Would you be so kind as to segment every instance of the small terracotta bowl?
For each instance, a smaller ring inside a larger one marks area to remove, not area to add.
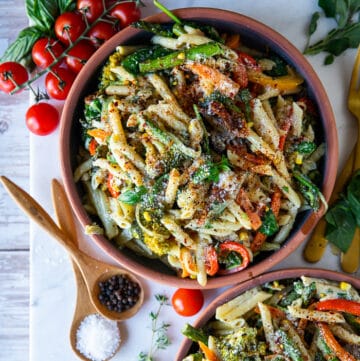
[[[206,8],[187,8],[176,10],[175,14],[181,18],[198,21],[212,25],[222,31],[233,33],[239,33],[243,42],[253,48],[264,49],[270,49],[281,57],[294,68],[305,80],[309,95],[317,105],[320,113],[321,130],[317,135],[326,145],[326,154],[320,165],[320,171],[322,175],[322,191],[326,199],[329,199],[336,178],[338,159],[338,144],[336,126],[330,103],[321,82],[309,63],[301,53],[281,35],[263,24],[248,17],[235,13],[223,10]],[[78,119],[82,113],[84,97],[94,91],[98,84],[98,77],[103,65],[119,44],[143,44],[147,42],[151,35],[143,31],[129,27],[121,31],[107,42],[91,57],[77,77],[67,98],[62,114],[60,136],[60,156],[62,176],[66,191],[76,215],[83,227],[92,222],[81,203],[81,192],[73,180],[73,172],[76,166],[76,156],[81,139]],[[322,212],[314,213],[309,210],[298,215],[292,232],[279,250],[275,252],[265,253],[256,259],[250,267],[238,273],[209,279],[206,288],[216,288],[235,284],[243,281],[265,272],[277,264],[297,249],[321,217]],[[101,249],[124,267],[135,273],[148,279],[175,287],[192,288],[201,288],[196,280],[178,278],[175,273],[159,261],[146,259],[137,255],[126,249],[119,251],[104,236],[94,235],[93,240]],[[153,22],[169,22],[168,17],[162,13],[144,19]]]
[[[229,289],[216,298],[209,304],[192,325],[196,328],[205,326],[215,315],[216,308],[240,295],[246,291],[260,285],[277,280],[291,279],[305,276],[339,282],[343,281],[348,283],[360,291],[360,279],[355,277],[332,271],[323,269],[295,268],[293,269],[284,269],[263,274],[234,287]],[[180,361],[191,352],[192,341],[184,337],[174,361]]]

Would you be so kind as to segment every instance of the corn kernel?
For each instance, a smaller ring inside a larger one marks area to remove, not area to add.
[[[247,241],[249,239],[247,231],[242,231],[239,233],[239,237],[240,241]]]
[[[248,122],[247,124],[248,128],[252,128],[254,124],[253,122]]]
[[[352,286],[348,283],[343,281],[341,282],[340,283],[340,289],[346,291],[350,289],[351,287]]]
[[[185,59],[185,54],[186,53],[183,52],[179,53],[177,57],[178,59],[183,60]]]
[[[297,153],[296,155],[295,162],[297,165],[301,165],[303,162],[303,156],[301,154]]]
[[[144,219],[149,222],[150,220],[151,222],[151,216],[149,212],[145,211],[143,214]]]

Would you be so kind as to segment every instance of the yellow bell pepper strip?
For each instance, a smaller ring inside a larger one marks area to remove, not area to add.
[[[281,92],[287,92],[296,90],[304,81],[304,79],[297,75],[293,74],[286,75],[277,77],[272,77],[265,74],[261,72],[249,69],[248,72],[248,77],[249,81],[264,86],[269,86],[275,89],[277,89]]]
[[[328,300],[321,301],[316,304],[316,309],[322,311],[333,311],[344,312],[352,314],[358,316],[360,316],[360,304],[359,302],[343,299],[326,299]]]
[[[91,129],[87,131],[87,134],[102,141],[103,142],[105,142],[107,138],[111,135],[111,133],[99,128],[94,128],[96,129]]]
[[[331,349],[340,360],[341,361],[356,361],[356,358],[354,357],[350,354],[338,343],[327,324],[319,322],[320,323],[317,323],[320,333],[328,347]]]

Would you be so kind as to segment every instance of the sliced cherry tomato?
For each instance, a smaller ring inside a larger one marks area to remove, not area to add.
[[[106,22],[101,21],[97,23],[92,27],[91,27],[88,33],[88,37],[92,40],[93,45],[97,47],[101,46],[103,43],[117,33],[117,30],[115,24],[113,24]]]
[[[247,69],[251,69],[255,71],[261,71],[261,68],[255,59],[251,56],[246,53],[242,52],[237,52],[238,54],[238,61],[242,63],[246,66]]]
[[[68,45],[76,40],[86,29],[86,25],[82,14],[74,12],[65,12],[59,16],[56,20],[54,25],[55,33],[58,39],[65,44]]]
[[[48,93],[51,98],[59,100],[64,100],[67,96],[74,81],[76,76],[76,74],[69,70],[65,68],[56,67],[57,68],[48,73],[45,79],[45,85]]]
[[[63,53],[64,49],[63,45],[59,41],[52,38],[41,38],[36,41],[32,49],[32,58],[34,62],[39,68],[43,69],[47,67],[57,58]]]
[[[172,297],[172,304],[174,309],[179,315],[186,316],[192,316],[199,312],[203,305],[204,301],[204,297],[202,291],[197,289],[188,289],[178,288],[174,293]]]
[[[206,273],[211,276],[215,275],[218,272],[219,268],[218,259],[216,251],[214,247],[212,246],[209,246],[205,247],[205,259]]]
[[[121,29],[140,19],[141,15],[141,11],[140,11],[139,7],[137,7],[135,2],[125,2],[117,5],[110,12],[111,16],[119,20],[120,26]]]
[[[81,13],[85,14],[88,21],[90,23],[94,22],[103,13],[104,9],[102,0],[78,0],[77,3],[77,8]]]
[[[3,92],[8,93],[14,90],[17,86],[22,84],[26,82],[29,78],[28,73],[25,67],[20,64],[16,62],[5,62],[0,65],[0,88]]]
[[[233,241],[226,241],[221,243],[219,247],[221,256],[225,256],[230,252],[234,252],[240,255],[242,259],[242,263],[239,265],[229,269],[219,269],[218,274],[226,274],[235,273],[246,268],[249,265],[250,261],[250,255],[248,249],[243,245],[237,242]]]
[[[68,53],[68,55],[66,58],[66,62],[70,69],[76,73],[80,72],[80,71],[86,62],[92,55],[95,51],[96,50],[95,48],[90,41],[86,40],[82,40],[74,46]]]
[[[336,311],[349,313],[358,316],[360,316],[360,304],[359,302],[343,299],[326,299],[328,300],[321,301],[316,304],[316,308],[317,310],[326,311]]]
[[[59,123],[59,114],[56,108],[50,104],[43,102],[32,105],[27,111],[26,116],[26,124],[29,130],[34,134],[43,136],[49,134],[54,131],[57,127]]]

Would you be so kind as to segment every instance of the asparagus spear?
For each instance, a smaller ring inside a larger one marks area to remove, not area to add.
[[[208,43],[199,45],[186,50],[177,51],[161,57],[154,59],[150,59],[140,63],[139,65],[139,69],[141,73],[153,72],[181,65],[187,60],[195,60],[200,57],[205,57],[205,58],[225,53],[220,43],[212,42]]]

